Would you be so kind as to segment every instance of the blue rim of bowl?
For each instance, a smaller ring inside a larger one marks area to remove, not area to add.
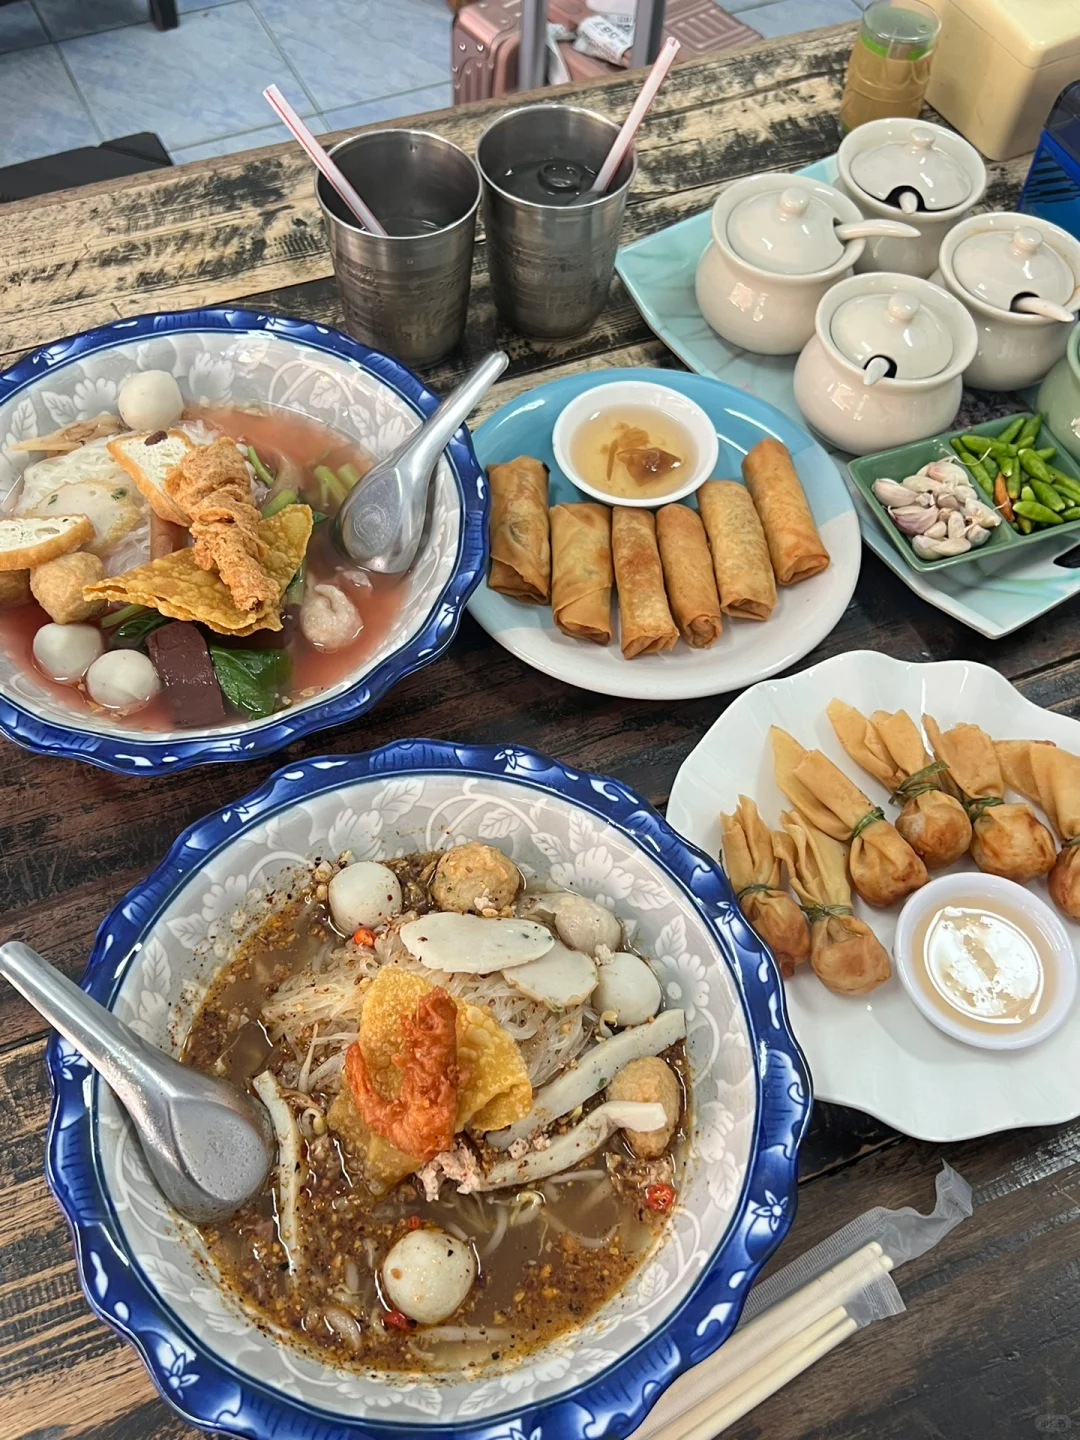
[[[158,867],[113,908],[98,932],[81,986],[111,1006],[143,938],[175,895],[212,856],[248,830],[313,794],[393,774],[466,774],[512,781],[566,799],[616,828],[646,854],[696,907],[728,965],[746,1017],[755,1067],[756,1117],[746,1178],[728,1230],[688,1294],[665,1323],[603,1372],[549,1402],[463,1424],[370,1423],[299,1402],[241,1374],[177,1319],[150,1285],[128,1248],[105,1187],[97,1153],[97,1089],[86,1099],[91,1070],[74,1048],[54,1034],[45,1051],[53,1098],[47,1134],[46,1177],[71,1227],[80,1280],[91,1308],[136,1348],[163,1397],[190,1423],[216,1432],[262,1440],[394,1440],[419,1432],[429,1440],[574,1440],[601,1434],[614,1440],[631,1434],[672,1379],[716,1350],[734,1328],[751,1284],[795,1219],[799,1148],[812,1106],[809,1071],[787,1018],[782,982],[769,952],[743,919],[721,866],[676,833],[650,805],[618,780],[575,769],[523,747],[476,747],[429,740],[403,740],[363,754],[312,758],[278,770],[243,799],[197,821],[182,832]]]
[[[36,753],[79,759],[118,773],[152,775],[176,772],[196,764],[247,760],[264,756],[309,733],[353,720],[368,710],[404,676],[438,658],[453,640],[467,599],[483,577],[487,547],[488,489],[484,473],[476,460],[468,430],[462,426],[445,450],[461,499],[462,521],[454,570],[417,633],[407,643],[341,693],[311,707],[285,712],[238,734],[159,740],[95,733],[38,716],[6,696],[0,694],[0,734]],[[422,416],[430,416],[440,401],[408,367],[333,328],[315,322],[226,306],[141,316],[115,322],[42,346],[0,374],[0,405],[5,403],[49,373],[78,359],[141,337],[188,331],[265,332],[349,360],[389,387]]]

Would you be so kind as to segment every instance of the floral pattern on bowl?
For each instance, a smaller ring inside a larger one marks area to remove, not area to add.
[[[165,1209],[114,1099],[66,1043],[54,1038],[47,1058],[55,1089],[47,1156],[48,1178],[72,1225],[84,1288],[96,1311],[137,1346],[162,1392],[191,1421],[230,1434],[333,1440],[429,1428],[479,1440],[546,1440],[627,1435],[674,1376],[712,1352],[731,1331],[756,1273],[783,1237],[794,1215],[798,1148],[809,1114],[809,1076],[790,1032],[777,970],[739,913],[720,867],[680,839],[641,799],[614,780],[574,770],[527,750],[460,747],[408,740],[365,755],[315,759],[281,770],[244,800],[198,822],[179,838],[158,870],[116,907],[100,929],[84,985],[149,1039],[174,1050],[206,985],[274,874],[308,856],[350,848],[358,858],[391,855],[475,838],[497,843],[529,874],[604,901],[634,923],[636,942],[657,962],[668,1002],[686,1009],[694,1095],[691,1152],[673,1225],[627,1286],[590,1323],[516,1367],[465,1382],[341,1372],[265,1333],[212,1282],[195,1232]]]
[[[317,323],[229,309],[180,312],[121,321],[39,349],[0,376],[0,505],[34,456],[24,452],[6,453],[13,443],[116,408],[119,383],[131,369],[165,369],[175,376],[187,401],[212,405],[261,403],[291,409],[353,437],[377,459],[390,455],[439,402],[401,363]],[[402,676],[438,657],[454,638],[463,604],[481,577],[486,554],[487,488],[464,427],[445,451],[436,473],[429,530],[411,574],[401,615],[376,651],[364,659],[360,669],[323,692],[260,721],[241,721],[202,731],[142,731],[64,705],[0,644],[0,732],[29,749],[78,758],[120,772],[159,773],[203,762],[250,758],[272,752],[297,737],[364,714]]]

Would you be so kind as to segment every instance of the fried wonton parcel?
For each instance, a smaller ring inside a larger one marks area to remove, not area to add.
[[[287,506],[275,515],[259,522],[259,535],[268,550],[262,564],[277,586],[277,594],[248,612],[237,609],[230,592],[216,572],[203,570],[195,563],[192,548],[181,549],[119,575],[109,577],[84,589],[85,600],[105,600],[146,605],[173,619],[200,622],[219,633],[244,637],[260,629],[281,630],[280,607],[284,592],[303,559],[312,530],[312,512],[308,506],[299,504]]]
[[[785,978],[793,975],[796,966],[810,957],[810,937],[806,918],[796,902],[781,884],[781,856],[775,853],[772,836],[751,799],[740,794],[735,812],[720,815],[723,862],[741,910],[759,935],[771,949]]]
[[[452,1134],[469,1127],[482,1131],[500,1129],[529,1113],[533,1093],[518,1046],[485,1007],[458,1000],[455,1004],[455,1106]],[[408,1052],[403,1039],[410,1026],[414,1026],[422,1003],[430,1006],[432,995],[445,993],[420,976],[388,964],[379,973],[365,995],[358,1040],[368,1081],[388,1101],[402,1097],[405,1076],[396,1061],[403,1058],[410,1064],[423,1057]],[[328,1121],[364,1158],[366,1179],[375,1190],[386,1191],[431,1158],[417,1141],[426,1139],[433,1101],[447,1096],[418,1095],[415,1115],[396,1116],[393,1129],[376,1118],[373,1126],[366,1123],[349,1088],[345,1086],[329,1112]],[[404,1149],[378,1130],[385,1129],[398,1140],[403,1140],[413,1119],[418,1120],[413,1149]]]

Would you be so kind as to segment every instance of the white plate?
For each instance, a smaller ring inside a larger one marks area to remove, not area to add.
[[[847,488],[834,462],[801,427],[763,400],[718,381],[682,372],[642,368],[587,372],[557,380],[516,397],[487,419],[472,436],[477,456],[484,467],[526,454],[541,459],[550,469],[549,502],[586,500],[557,467],[552,446],[553,425],[564,406],[589,387],[632,379],[654,381],[687,395],[710,416],[721,444],[717,475],[738,478],[742,457],[762,438],[773,435],[788,446],[831,561],[825,572],[795,586],[780,588],[777,606],[767,623],[725,619],[723,636],[709,649],[693,650],[680,640],[671,652],[625,660],[619,648],[617,620],[611,645],[604,647],[565,636],[554,626],[550,607],[525,604],[495,593],[482,583],[468,603],[471,614],[492,637],[526,663],[547,674],[596,693],[634,698],[675,700],[723,694],[784,670],[807,654],[832,631],[846,608],[857,581],[861,559],[859,525]]]
[[[1080,1115],[1080,1007],[1076,1007],[1059,1031],[1029,1050],[998,1052],[977,1049],[946,1036],[922,1016],[906,996],[896,975],[868,996],[847,998],[831,993],[805,965],[786,986],[790,1019],[811,1067],[816,1098],[855,1107],[916,1138],[939,1142],[955,1141],[1022,1126],[1062,1123]],[[803,745],[820,747],[889,814],[887,793],[844,754],[824,711],[830,699],[836,696],[864,711],[905,709],[915,718],[930,712],[944,728],[960,721],[978,722],[995,738],[1046,739],[1080,753],[1080,723],[1027,702],[1004,678],[987,667],[959,661],[909,665],[866,650],[832,658],[795,676],[758,685],[727,709],[679,769],[667,811],[669,823],[714,856],[720,852],[719,812],[732,810],[739,792],[755,797],[767,823],[775,824],[786,802],[773,781],[767,734],[772,723],[789,730]],[[890,951],[900,906],[875,911],[855,898],[855,909]],[[1080,925],[1062,917],[1075,947],[1080,946]],[[1046,885],[1041,880],[1031,887],[1046,900]],[[952,869],[973,869],[966,859]]]

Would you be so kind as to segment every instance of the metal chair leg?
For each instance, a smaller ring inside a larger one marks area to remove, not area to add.
[[[634,39],[631,51],[631,66],[638,67],[650,64],[655,60],[663,43],[666,0],[637,0],[635,16]]]
[[[547,0],[522,0],[520,43],[518,58],[518,90],[532,90],[544,86],[546,71]]]
[[[178,28],[178,18],[176,0],[149,0],[150,17],[156,29],[163,30]]]

